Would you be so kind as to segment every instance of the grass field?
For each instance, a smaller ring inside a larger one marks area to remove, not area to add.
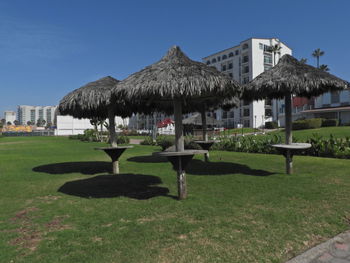
[[[312,137],[313,134],[317,134],[325,137],[329,137],[330,135],[331,134],[338,138],[341,138],[350,137],[350,126],[341,126],[337,127],[325,127],[317,129],[298,130],[294,131],[293,132],[293,137],[297,138],[298,141],[305,141],[309,138]],[[279,130],[281,131],[277,131],[270,133],[273,134],[277,134],[281,135],[284,140],[284,129]]]
[[[188,262],[283,262],[308,248],[350,228],[350,177],[349,173],[350,161],[346,160],[295,156],[295,174],[289,177],[284,174],[284,160],[281,156],[223,152],[211,152],[211,163],[204,163],[201,156],[197,156],[189,166],[187,179],[190,198],[180,202],[174,198],[177,194],[175,173],[167,161],[150,157],[151,153],[160,149],[150,146],[137,146],[126,151],[122,157],[120,167],[122,175],[109,175],[110,165],[108,157],[102,152],[93,150],[98,144],[53,137],[28,137],[24,138],[0,138],[0,262]]]
[[[243,131],[243,135],[245,133],[252,133],[256,131],[256,129],[252,128],[235,128],[233,129],[228,129],[224,131],[220,132],[220,135],[229,135],[238,134],[242,134]]]

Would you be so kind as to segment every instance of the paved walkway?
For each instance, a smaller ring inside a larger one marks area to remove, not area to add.
[[[302,254],[286,262],[287,263],[350,263],[350,231],[347,231],[315,247],[308,250]]]

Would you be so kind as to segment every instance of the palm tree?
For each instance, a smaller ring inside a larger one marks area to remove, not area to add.
[[[318,49],[314,50],[314,53],[313,51],[312,56],[316,58],[317,60],[317,68],[319,68],[319,58],[325,54],[325,52],[321,50],[320,49],[319,47]]]
[[[319,70],[320,69],[327,72],[331,70],[329,69],[328,65],[324,64],[323,64],[319,66]]]
[[[278,44],[276,44],[271,47],[271,51],[274,55],[274,67],[276,64],[276,54],[279,54],[280,56],[281,52],[280,51],[282,47],[281,46],[279,42]]]
[[[307,59],[305,58],[301,58],[300,61],[301,63],[306,64],[307,63]]]
[[[274,62],[273,66],[277,65],[276,64],[276,54],[281,54],[281,51],[280,51],[282,47],[281,46],[279,42],[278,44],[276,44],[271,47],[271,51],[273,54],[274,58]],[[277,99],[275,100],[276,106],[276,120],[278,126],[279,120],[278,105],[278,101]]]

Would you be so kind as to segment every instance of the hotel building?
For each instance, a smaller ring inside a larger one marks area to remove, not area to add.
[[[55,113],[57,106],[36,106],[20,105],[18,106],[17,115],[17,119],[21,125],[27,125],[28,121],[33,122],[31,123],[36,124],[39,119],[45,120],[46,123],[49,123],[54,124],[55,118]]]
[[[233,47],[220,51],[205,57],[201,60],[207,65],[216,67],[220,71],[228,75],[241,84],[246,84],[263,72],[273,67],[284,54],[292,54],[292,50],[285,44],[276,38],[250,38]],[[266,121],[278,120],[277,115],[284,112],[284,105],[283,101],[271,100],[261,100],[252,102],[252,103],[241,101],[240,106],[227,111],[220,109],[216,110],[213,114],[215,118],[222,121],[224,127],[228,128],[232,128],[240,126],[256,128],[263,126]],[[274,52],[272,48],[276,46],[280,47],[279,52]]]

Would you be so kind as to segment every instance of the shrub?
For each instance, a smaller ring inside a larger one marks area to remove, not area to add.
[[[187,149],[193,149],[200,150],[201,148],[198,144],[194,142],[194,140],[193,136],[186,136],[184,140],[184,148]]]
[[[305,120],[296,120],[298,121],[294,121],[292,124],[292,128],[293,130],[297,130],[308,129],[308,126]]]
[[[314,118],[312,119],[298,120],[293,122],[292,124],[292,128],[293,130],[310,129],[320,128],[322,124],[322,119],[320,118]]]
[[[173,145],[174,145],[174,138],[172,136],[168,136],[162,135],[163,136],[158,136],[156,139],[156,144],[162,148],[162,152],[163,151],[169,147]]]
[[[268,121],[270,122],[265,122],[265,128],[268,129],[274,129],[278,128],[278,126],[277,122],[273,121]]]
[[[124,135],[119,135],[121,136],[117,136],[117,144],[128,144],[130,141],[129,137],[128,137]]]
[[[337,126],[339,125],[339,121],[336,119],[323,119],[322,122],[322,127],[328,127]]]
[[[149,136],[145,137],[145,139],[143,141],[142,140],[140,144],[143,145],[156,145],[156,143],[154,142],[152,137]]]

